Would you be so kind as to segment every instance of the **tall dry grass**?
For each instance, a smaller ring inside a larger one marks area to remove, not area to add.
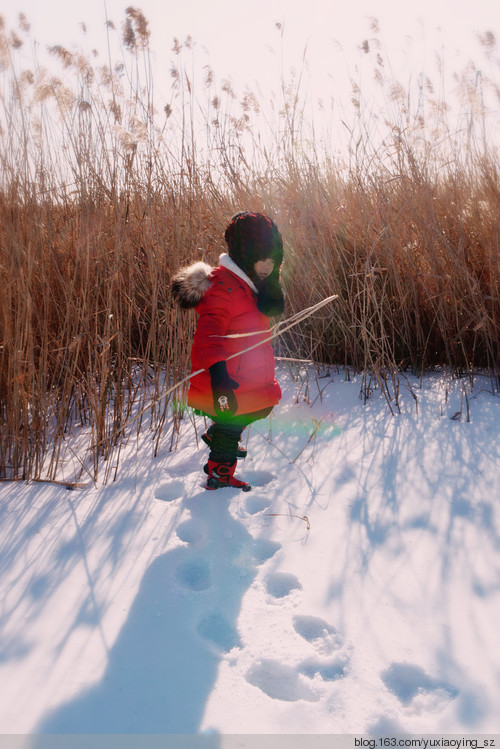
[[[216,264],[227,219],[244,206],[275,216],[286,240],[286,262],[283,272],[289,314],[334,293],[340,297],[331,307],[292,330],[277,344],[279,354],[342,364],[383,376],[408,368],[418,371],[443,363],[457,373],[486,368],[498,388],[500,349],[500,273],[499,269],[500,185],[496,152],[488,136],[482,80],[468,71],[459,82],[463,99],[459,126],[447,121],[446,106],[428,80],[407,91],[385,74],[377,46],[371,43],[378,101],[367,100],[354,80],[351,119],[331,120],[321,133],[308,117],[299,78],[282,85],[282,102],[270,110],[248,89],[239,97],[227,81],[218,84],[211,70],[205,70],[202,88],[191,78],[192,40],[174,43],[169,102],[156,101],[147,21],[138,9],[128,8],[122,30],[120,56],[114,61],[109,43],[104,60],[59,46],[50,49],[54,70],[25,62],[31,33],[24,16],[16,30],[1,29],[0,59],[2,63],[0,181],[0,478],[68,478],[69,462],[75,476],[115,478],[124,441],[149,434],[153,450],[175,445],[177,423],[183,412],[176,400],[162,395],[187,373],[195,315],[180,312],[170,300],[170,276],[180,265],[201,258]],[[88,434],[88,447],[76,455],[69,436],[77,428]],[[331,148],[336,128],[347,134],[347,146],[340,156]],[[498,66],[493,35],[484,35],[484,46],[491,62]],[[500,91],[492,78],[487,84],[497,97]],[[110,40],[120,35],[109,21]]]

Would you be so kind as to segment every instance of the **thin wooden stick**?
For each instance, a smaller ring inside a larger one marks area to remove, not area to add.
[[[263,340],[243,350],[233,354],[225,359],[228,361],[234,358],[250,351],[270,341],[293,327],[330,302],[338,298],[338,295],[331,295],[320,302],[312,306],[273,326],[269,331],[270,335]],[[117,435],[124,431],[126,427],[133,423],[144,415],[148,410],[161,401],[186,382],[205,371],[206,369],[202,368],[190,374],[178,382],[152,401],[133,417],[125,422],[117,431]]]
[[[293,517],[295,518],[300,519],[306,522],[307,529],[309,532],[311,525],[310,527],[310,522],[307,516],[300,516],[295,514],[275,513],[266,513],[266,516],[277,517]]]

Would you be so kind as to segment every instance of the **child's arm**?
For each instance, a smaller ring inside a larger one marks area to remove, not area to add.
[[[227,357],[226,341],[225,337],[228,332],[231,310],[228,302],[218,294],[211,294],[198,309],[199,315],[195,336],[199,362],[195,364],[207,369],[213,364],[221,360],[225,361]]]
[[[234,392],[240,385],[228,376],[226,361],[228,355],[225,336],[227,333],[232,312],[231,307],[231,298],[227,296],[227,292],[220,290],[207,296],[199,312],[199,317],[196,332],[199,364],[209,371],[211,384],[214,407],[217,414],[234,414],[237,409],[237,400]]]

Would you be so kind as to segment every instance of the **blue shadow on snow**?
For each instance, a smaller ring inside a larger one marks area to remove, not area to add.
[[[243,526],[232,517],[228,510],[229,494],[204,492],[183,501],[192,517],[180,526],[179,535],[194,541],[170,551],[155,559],[145,574],[124,626],[110,651],[107,668],[100,682],[50,713],[38,728],[37,734],[196,734],[200,729],[207,701],[216,680],[218,667],[223,655],[240,644],[236,623],[243,595],[254,579],[257,565],[276,552],[273,547],[266,555]],[[216,734],[206,735],[206,747],[219,746]],[[44,747],[43,736],[39,736],[39,748]]]

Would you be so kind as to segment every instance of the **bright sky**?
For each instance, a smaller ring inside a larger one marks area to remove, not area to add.
[[[31,24],[33,37],[43,45],[83,46],[90,50],[95,47],[105,54],[105,11],[119,30],[125,17],[124,10],[131,4],[142,9],[150,24],[151,44],[156,64],[155,86],[160,95],[168,90],[174,36],[182,42],[189,34],[196,43],[197,65],[211,64],[218,81],[230,78],[238,94],[248,85],[253,90],[258,86],[265,92],[274,91],[279,84],[281,70],[287,75],[291,68],[304,69],[306,85],[317,95],[338,96],[347,80],[347,70],[356,75],[355,68],[363,56],[358,49],[363,41],[373,37],[368,19],[375,17],[379,22],[382,41],[395,75],[404,86],[423,73],[432,77],[436,69],[436,53],[443,55],[448,71],[462,71],[470,58],[480,67],[485,60],[476,36],[490,30],[500,38],[500,0],[299,0],[254,0],[248,4],[234,0],[60,0],[15,0],[15,8],[5,0],[0,1],[5,7],[0,9],[9,26],[16,26],[19,11],[23,11]],[[87,40],[82,36],[80,21],[86,22]],[[276,28],[277,22],[283,25],[284,35]],[[373,77],[367,73],[367,82],[372,85]],[[302,63],[306,47],[306,68]]]
[[[276,22],[284,23],[284,67],[300,66],[304,49],[308,45],[307,56],[311,70],[328,66],[329,54],[336,42],[341,44],[348,59],[364,39],[370,36],[367,17],[375,17],[379,20],[385,44],[394,60],[406,49],[405,60],[410,53],[410,65],[422,66],[436,49],[444,49],[450,61],[460,53],[463,58],[477,50],[474,34],[488,30],[500,33],[500,3],[495,0],[335,0],[254,0],[248,4],[231,0],[136,0],[85,0],[15,0],[14,5],[2,0],[0,11],[10,25],[16,24],[18,12],[23,11],[32,25],[33,34],[41,43],[71,46],[82,41],[79,22],[85,21],[90,39],[98,40],[104,26],[106,6],[109,18],[119,26],[124,17],[124,9],[130,5],[141,8],[149,21],[152,33],[152,48],[160,59],[170,51],[174,36],[182,41],[189,33],[199,46],[207,49],[210,61],[218,77],[232,76],[237,86],[263,79],[269,66],[280,64],[280,34],[275,27]]]

